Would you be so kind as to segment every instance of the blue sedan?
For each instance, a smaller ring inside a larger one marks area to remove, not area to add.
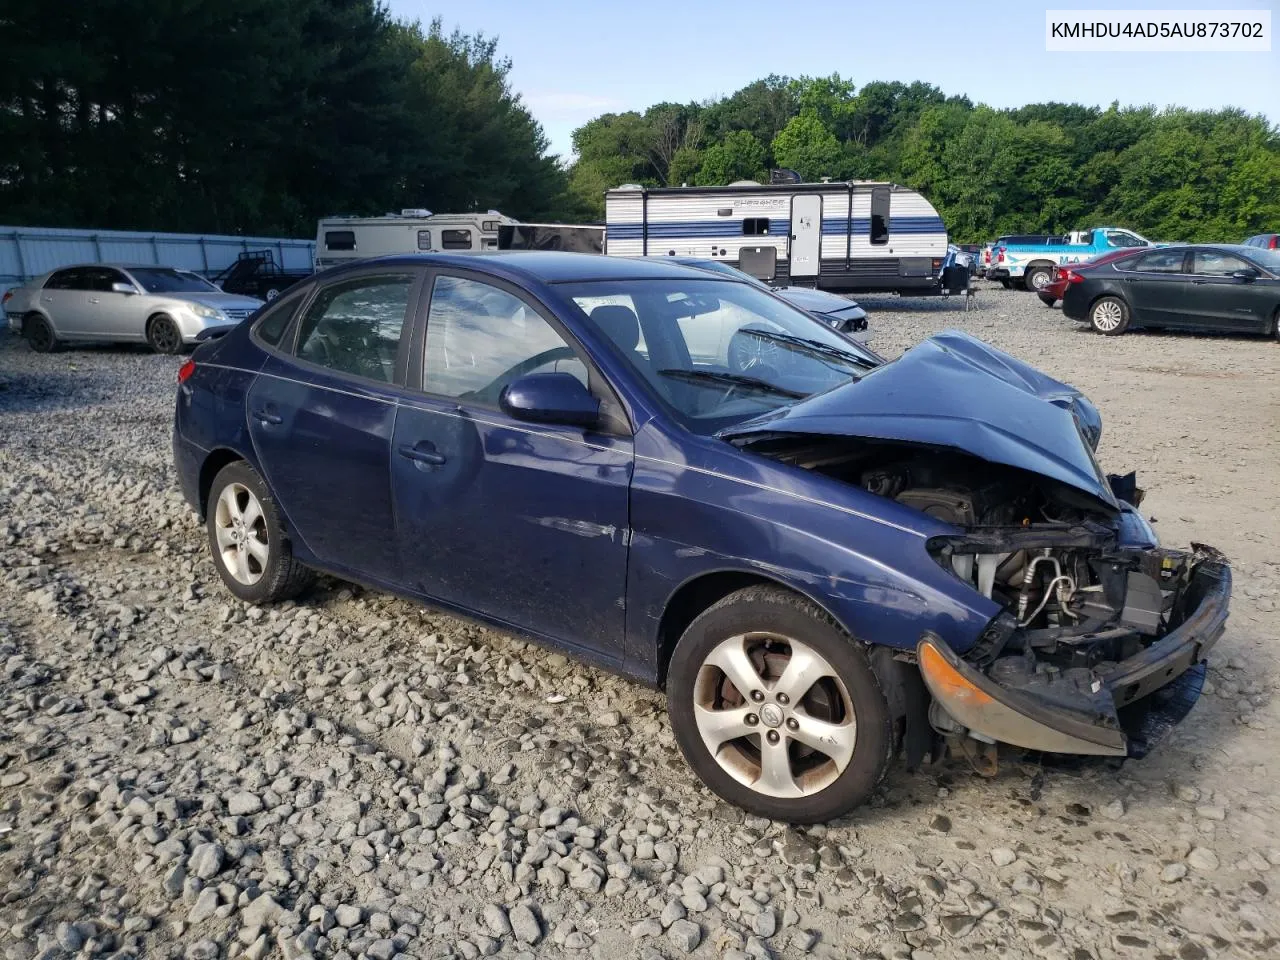
[[[232,595],[260,605],[300,594],[317,569],[496,624],[666,691],[673,730],[688,763],[718,795],[757,814],[794,823],[828,820],[865,801],[899,753],[912,765],[947,746],[990,773],[998,742],[1029,750],[1119,756],[1139,754],[1197,699],[1205,655],[1223,631],[1230,588],[1230,567],[1214,549],[1163,550],[1139,512],[1134,476],[1104,476],[1093,454],[1101,428],[1097,412],[1077,391],[962,333],[939,334],[887,364],[760,286],[671,263],[532,252],[401,257],[356,263],[306,280],[222,338],[201,346],[180,370],[173,448],[183,493],[205,522],[214,565]]]

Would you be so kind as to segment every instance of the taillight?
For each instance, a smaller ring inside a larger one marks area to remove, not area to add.
[[[185,383],[195,371],[196,367],[194,360],[188,359],[179,369],[177,378],[180,385]]]
[[[1069,283],[1076,283],[1083,282],[1085,278],[1082,274],[1071,270],[1064,270],[1059,275],[1059,279],[1062,279]]]
[[[1270,238],[1269,249],[1276,249],[1280,248],[1280,235],[1274,235]],[[6,301],[11,294],[6,294],[5,298]]]
[[[997,262],[1003,262],[1005,258],[1005,248],[1001,247],[996,249],[996,258]]]
[[[3,294],[3,298],[0,301],[0,305],[6,304],[13,296],[13,290],[8,290]],[[1274,241],[1273,244],[1274,247]]]

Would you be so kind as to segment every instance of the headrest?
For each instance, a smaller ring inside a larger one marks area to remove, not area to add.
[[[640,330],[637,316],[631,308],[621,305],[602,305],[593,309],[590,314],[590,318],[605,335],[624,351],[634,351],[639,344]]]

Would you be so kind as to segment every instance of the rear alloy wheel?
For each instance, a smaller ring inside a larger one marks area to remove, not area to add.
[[[182,348],[182,338],[176,325],[171,318],[161,315],[152,319],[147,330],[147,341],[156,353],[168,355],[177,354]]]
[[[1051,280],[1050,269],[1043,267],[1035,267],[1027,270],[1024,280],[1028,289],[1037,292],[1044,288]]]
[[[1050,308],[1054,307],[1058,299],[1046,293],[1039,293],[1038,297],[1044,305]]]
[[[1107,335],[1118,335],[1124,333],[1129,323],[1129,309],[1126,303],[1118,297],[1110,296],[1104,296],[1098,300],[1091,306],[1089,314],[1090,323],[1095,331]]]
[[[256,604],[278,601],[295,596],[311,582],[312,572],[295,560],[274,501],[261,477],[246,462],[238,461],[223,468],[215,478],[209,493],[206,522],[211,554],[219,573],[229,590],[241,600]]]
[[[793,823],[812,823],[836,818],[865,801],[882,778],[888,763],[892,739],[886,699],[861,647],[814,604],[777,587],[752,587],[730,595],[701,614],[683,635],[672,658],[667,685],[669,713],[677,740],[689,764],[718,795],[754,814]]]
[[[60,345],[49,321],[44,317],[38,314],[32,314],[25,318],[22,328],[22,334],[31,350],[38,353],[48,353],[56,351]]]

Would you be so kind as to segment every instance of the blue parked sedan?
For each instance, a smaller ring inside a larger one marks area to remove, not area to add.
[[[940,334],[887,364],[757,285],[670,263],[538,252],[467,256],[434,255],[366,261],[321,274],[291,290],[220,340],[201,346],[180,372],[173,449],[184,494],[206,523],[213,560],[229,591],[246,602],[267,603],[298,594],[315,568],[484,620],[666,690],[674,733],[690,765],[719,795],[759,815],[794,822],[825,821],[866,800],[898,752],[912,765],[947,745],[989,773],[998,742],[1032,750],[1119,756],[1139,754],[1197,699],[1205,654],[1223,632],[1231,583],[1228,563],[1213,549],[1163,550],[1138,512],[1134,477],[1106,477],[1093,456],[1101,427],[1095,409],[1073,389],[961,333]]]

